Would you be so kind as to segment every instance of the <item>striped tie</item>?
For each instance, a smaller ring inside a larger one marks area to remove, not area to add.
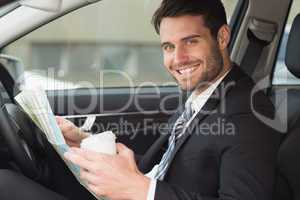
[[[158,166],[157,172],[155,176],[155,178],[162,181],[170,164],[170,162],[171,156],[175,148],[176,140],[181,137],[184,133],[184,128],[186,124],[190,119],[193,115],[193,111],[191,107],[191,103],[190,102],[186,104],[184,112],[182,114],[177,120],[174,125],[174,127],[171,134],[169,138],[169,143],[167,151],[164,154]]]

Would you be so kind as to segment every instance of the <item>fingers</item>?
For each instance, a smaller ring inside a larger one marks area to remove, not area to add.
[[[95,152],[81,149],[77,148],[71,148],[69,151],[64,154],[64,157],[72,162],[76,164],[81,168],[85,169],[94,173],[96,173],[100,170],[105,170],[109,168],[110,161],[111,156]]]
[[[125,158],[128,162],[129,166],[130,164],[131,169],[132,169],[138,172],[139,171],[135,160],[134,153],[133,151],[123,144],[121,143],[117,143],[116,145],[118,153],[119,156]]]
[[[76,164],[81,168],[85,169],[89,171],[93,171],[95,170],[94,165],[94,163],[93,162],[86,159],[82,156],[79,155],[75,153],[72,153],[72,151],[69,151],[65,153],[64,156],[66,159]]]
[[[63,117],[59,116],[55,116],[56,118],[57,123],[59,124],[63,123],[63,122],[65,119]]]
[[[107,196],[105,192],[101,188],[96,185],[90,184],[88,184],[88,188],[98,196],[100,197],[103,196],[101,197],[106,196]]]
[[[118,143],[116,144],[117,152],[121,153],[119,152],[122,152],[128,148],[128,147],[121,143]]]
[[[81,141],[85,136],[85,134],[81,134],[81,133],[80,129],[76,126],[70,121],[63,118],[64,117],[57,116],[56,119],[58,123],[59,128],[61,129],[62,133],[65,138],[68,145],[73,146],[79,147]]]
[[[101,162],[105,162],[105,159],[106,161],[108,157],[112,157],[110,155],[104,154],[103,154],[96,152],[78,148],[71,148],[71,150],[69,151],[76,153],[74,154],[79,154],[77,155],[81,156],[87,160],[92,162],[96,161]]]
[[[70,147],[75,147],[80,148],[80,143],[78,142],[74,142],[71,140],[66,140],[67,145]]]
[[[76,127],[72,122],[60,116],[56,116],[56,120],[59,126],[67,130]]]
[[[94,174],[89,172],[90,171],[82,170],[80,172],[80,178],[84,180],[89,184],[95,185],[99,184],[100,180],[99,181],[99,177]]]
[[[121,143],[117,143],[116,145],[117,151],[120,156],[123,156],[127,158],[134,158],[134,152],[126,146],[125,145]]]
[[[98,196],[106,196],[112,199],[126,199],[123,197],[118,197],[117,195],[125,189],[133,187],[137,180],[137,177],[144,176],[138,170],[133,160],[125,158],[130,156],[134,153],[123,144],[117,144],[119,154],[113,155],[103,154],[83,149],[75,148],[71,148],[70,151],[64,154],[65,158],[76,164],[80,166],[80,178],[86,182],[88,187]],[[128,184],[127,183],[130,179],[132,183],[130,183],[124,187],[124,183]],[[116,194],[116,196],[112,196],[112,194]]]

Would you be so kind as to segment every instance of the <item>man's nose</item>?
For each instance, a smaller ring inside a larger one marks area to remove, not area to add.
[[[179,64],[187,62],[189,57],[188,58],[188,54],[185,48],[183,47],[177,47],[174,52],[174,62],[177,64]]]

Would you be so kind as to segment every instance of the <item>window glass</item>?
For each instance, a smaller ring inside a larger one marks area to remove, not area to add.
[[[173,80],[163,66],[163,61],[159,38],[151,24],[151,18],[154,11],[160,3],[160,0],[124,0],[120,1],[112,0],[110,1],[102,1],[80,9],[58,19],[36,30],[8,46],[4,51],[7,54],[20,58],[24,64],[26,84],[36,84],[40,85],[46,89],[66,89],[82,87],[129,87],[154,84],[163,85],[175,84]],[[238,0],[223,0],[228,16],[229,20],[238,1]]]
[[[285,63],[285,57],[287,42],[289,34],[293,20],[296,16],[296,15],[300,13],[300,0],[294,0],[288,19],[287,23],[285,27],[284,33],[282,37],[282,41],[280,45],[279,53],[278,54],[273,77],[273,85],[299,85],[300,83],[300,79],[296,77],[291,73],[289,71]]]

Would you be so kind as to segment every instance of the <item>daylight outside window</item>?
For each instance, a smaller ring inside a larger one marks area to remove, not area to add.
[[[39,85],[48,90],[59,89],[113,87],[127,87],[151,85],[177,85],[167,72],[163,66],[163,60],[159,37],[155,32],[151,22],[151,17],[154,11],[161,1],[157,0],[148,1],[134,0],[125,0],[119,1],[111,0],[109,1],[101,1],[73,12],[38,29],[10,45],[4,50],[5,54],[12,55],[20,59],[23,63],[25,71],[24,76],[26,84],[35,85]],[[229,19],[238,1],[236,0],[223,0]]]

